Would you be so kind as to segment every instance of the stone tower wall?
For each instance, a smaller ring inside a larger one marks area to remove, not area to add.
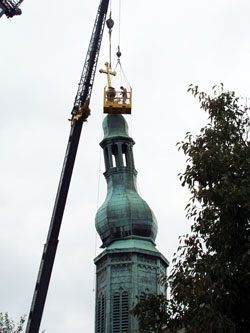
[[[129,312],[133,306],[137,301],[136,296],[141,298],[148,293],[155,293],[166,292],[159,284],[158,279],[159,274],[166,275],[167,267],[168,263],[164,259],[158,252],[149,252],[139,248],[125,251],[106,250],[95,261],[97,268],[96,295],[96,333],[111,333],[138,332],[138,325],[137,321]]]

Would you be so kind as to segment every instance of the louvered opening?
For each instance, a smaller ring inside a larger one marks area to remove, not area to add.
[[[97,333],[105,333],[105,297],[102,293],[98,298],[97,303]]]
[[[128,332],[129,324],[129,312],[128,314],[129,306],[129,301],[128,292],[124,291],[122,292],[116,292],[113,296],[113,333],[121,333]]]

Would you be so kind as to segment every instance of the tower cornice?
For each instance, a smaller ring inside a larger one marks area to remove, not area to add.
[[[111,168],[104,172],[104,176],[107,178],[113,175],[118,174],[124,173],[129,174],[135,176],[137,176],[138,173],[135,168],[131,167],[126,167],[123,166],[119,167],[115,167]]]
[[[135,143],[135,142],[131,137],[127,136],[116,135],[118,136],[113,136],[106,138],[104,138],[100,143],[100,145],[103,149],[106,145],[111,144],[113,144],[115,142],[124,142],[129,143],[132,147]]]

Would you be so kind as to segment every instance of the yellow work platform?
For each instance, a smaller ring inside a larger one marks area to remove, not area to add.
[[[132,94],[132,90],[131,88],[129,92],[126,91],[126,95],[125,97],[123,91],[116,91],[113,87],[111,91],[110,88],[106,89],[105,87],[104,92],[104,113],[113,114],[131,114],[131,108]]]

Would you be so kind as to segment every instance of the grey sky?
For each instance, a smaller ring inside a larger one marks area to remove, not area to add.
[[[0,297],[0,312],[7,311],[16,319],[24,313],[28,315],[41,256],[49,225],[70,128],[68,120],[74,100],[96,14],[99,0],[44,1],[33,1],[25,0],[22,5],[23,15],[8,21],[4,16],[0,21],[1,46],[0,67],[0,106],[1,110],[0,137],[1,160],[0,171],[0,211],[1,225],[0,242],[1,274]],[[209,91],[214,84],[224,83],[226,89],[234,90],[243,96],[249,96],[250,74],[249,16],[250,4],[249,0],[181,0],[177,1],[121,0],[121,38],[122,64],[133,90],[133,117],[126,116],[130,129],[130,133],[136,142],[134,149],[136,168],[138,172],[138,185],[141,196],[147,201],[157,217],[159,228],[156,247],[170,260],[178,245],[178,236],[190,230],[184,211],[189,195],[187,190],[182,188],[176,175],[185,168],[185,159],[182,153],[177,151],[176,142],[183,139],[187,131],[197,133],[206,122],[206,118],[191,94],[186,93],[189,83],[198,84],[202,90]],[[100,241],[95,232],[94,219],[97,208],[104,200],[106,192],[106,184],[102,174],[104,170],[102,156],[100,152],[103,92],[106,81],[105,76],[97,71],[91,104],[92,115],[84,126],[62,226],[58,250],[41,328],[45,328],[47,333],[94,332],[94,288],[95,270],[93,259],[100,251]],[[118,42],[118,0],[112,0],[113,18],[116,24],[114,28],[113,48],[116,49]],[[98,68],[103,67],[108,58],[107,30],[105,30]]]

